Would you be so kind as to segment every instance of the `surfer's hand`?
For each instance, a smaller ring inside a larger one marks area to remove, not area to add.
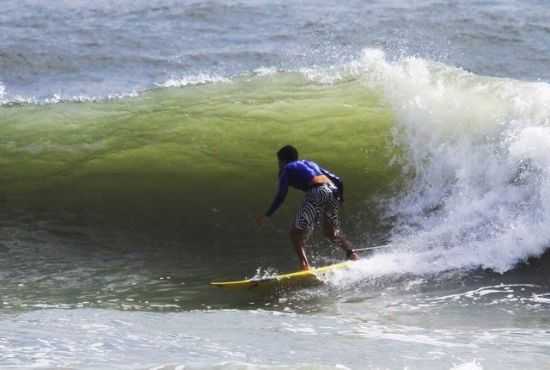
[[[267,217],[264,215],[259,215],[258,217],[257,215],[256,222],[258,226],[262,226],[266,221]]]

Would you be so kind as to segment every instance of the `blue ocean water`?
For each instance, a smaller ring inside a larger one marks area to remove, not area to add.
[[[36,0],[13,1],[5,0],[0,15],[0,76],[5,96],[43,99],[57,95],[67,98],[81,96],[98,97],[144,90],[172,79],[190,78],[199,75],[230,77],[248,73],[262,67],[290,70],[314,66],[332,66],[356,59],[364,48],[381,48],[390,56],[415,55],[442,62],[484,75],[547,81],[550,77],[547,67],[550,53],[548,20],[550,16],[547,3],[543,1],[468,1],[460,2],[423,0],[413,2],[393,1],[299,2],[277,1],[106,1],[89,2],[74,0],[45,2]]]

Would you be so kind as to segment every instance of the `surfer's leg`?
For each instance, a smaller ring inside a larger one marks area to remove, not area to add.
[[[345,236],[340,229],[335,227],[330,221],[325,218],[323,223],[324,233],[325,237],[340,247],[346,253],[346,257],[351,260],[357,260],[360,258],[353,249],[353,245]]]
[[[345,236],[342,232],[340,227],[339,210],[339,201],[333,197],[332,197],[326,201],[323,214],[323,228],[324,236],[344,250],[348,259],[353,260],[359,259],[359,257],[353,250],[353,245]]]
[[[307,237],[307,233],[302,230],[298,229],[294,226],[292,226],[290,232],[290,238],[300,261],[300,268],[303,270],[308,270],[310,267],[304,248]]]
[[[298,210],[293,224],[290,230],[290,238],[300,260],[300,266],[302,270],[306,270],[310,267],[304,250],[304,246],[318,219],[319,209],[315,201],[314,194],[308,192],[301,206]]]

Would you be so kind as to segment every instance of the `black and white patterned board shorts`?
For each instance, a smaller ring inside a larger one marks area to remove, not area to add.
[[[326,184],[321,186],[315,187],[309,190],[305,193],[305,198],[297,213],[294,226],[300,230],[310,232],[320,223],[321,216],[323,216],[324,222],[329,223],[335,230],[339,230],[339,203],[334,192],[337,189],[331,184]]]

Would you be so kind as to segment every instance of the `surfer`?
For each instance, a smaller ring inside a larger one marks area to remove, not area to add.
[[[307,271],[310,267],[304,249],[304,245],[315,226],[322,219],[325,236],[344,250],[348,259],[355,260],[359,258],[351,244],[341,232],[338,212],[340,205],[343,201],[343,183],[340,178],[312,161],[298,159],[298,150],[290,145],[286,145],[277,152],[279,167],[279,177],[278,190],[270,207],[265,214],[257,218],[258,225],[262,225],[267,218],[271,217],[284,201],[287,194],[289,185],[305,192],[305,198],[296,215],[295,220],[290,229],[290,238],[299,258],[301,269]]]

